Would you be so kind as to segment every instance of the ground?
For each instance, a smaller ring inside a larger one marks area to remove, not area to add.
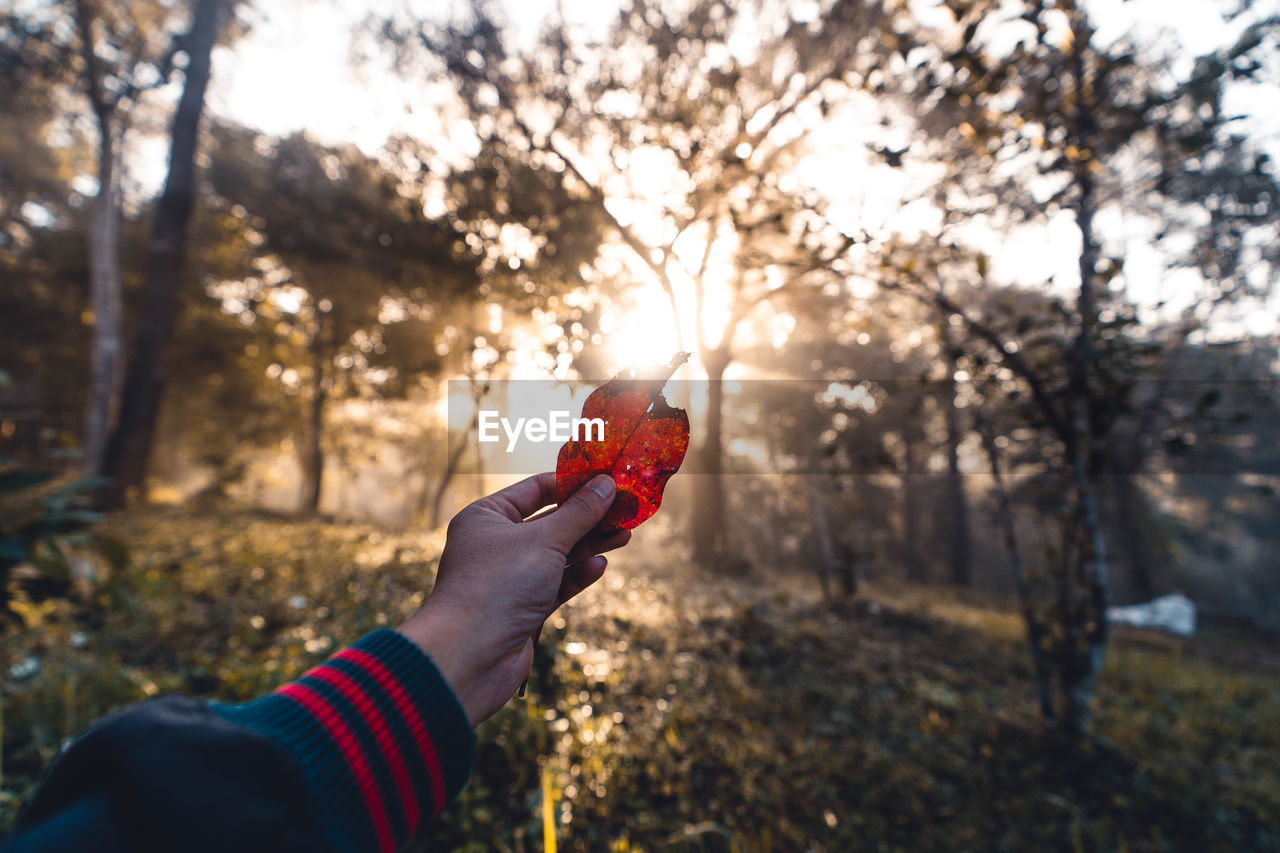
[[[732,579],[709,577],[682,562],[678,542],[657,525],[638,534],[648,550],[619,554],[605,580],[557,617],[544,634],[529,695],[483,725],[473,782],[416,850],[543,850],[547,803],[560,850],[790,851],[899,850],[1280,850],[1280,679],[1273,650],[1231,637],[1232,655],[1213,654],[1224,642],[1188,647],[1114,643],[1098,696],[1096,730],[1077,750],[1045,730],[1037,717],[1018,619],[997,602],[940,591],[874,584],[853,604],[828,607],[799,568],[762,567]],[[272,688],[377,625],[395,625],[428,591],[441,536],[224,511],[200,514],[156,510],[113,519],[104,528],[131,547],[129,576],[99,583],[88,607],[52,601],[26,607],[30,628],[8,627],[4,645],[4,755],[0,827],[6,827],[64,738],[110,709],[165,690],[242,700]],[[22,677],[8,669],[32,656],[40,668]]]

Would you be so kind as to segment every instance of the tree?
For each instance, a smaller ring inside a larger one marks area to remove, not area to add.
[[[28,16],[0,15],[0,124],[6,129],[0,136],[0,280],[0,316],[5,320],[5,334],[0,336],[0,367],[13,381],[0,392],[0,402],[8,427],[0,453],[26,465],[45,467],[63,462],[79,439],[84,415],[84,376],[90,350],[83,328],[87,277],[85,200],[72,186],[72,176],[92,168],[94,155],[84,135],[71,125],[61,146],[50,145],[50,137],[65,125],[60,120],[66,95],[59,80],[48,73],[51,50],[40,26]]]
[[[816,568],[826,599],[855,594],[862,565],[882,558],[887,573],[925,583],[945,548],[951,508],[939,502],[941,478],[932,473],[945,449],[937,437],[945,420],[942,387],[933,374],[938,354],[937,342],[928,335],[930,313],[911,300],[892,294],[854,300],[841,288],[825,294],[796,294],[807,303],[803,311],[789,300],[784,304],[795,319],[784,341],[770,334],[765,317],[750,325],[740,356],[745,367],[785,378],[748,381],[726,401],[726,440],[762,446],[761,451],[729,459],[734,486],[728,501],[731,515],[770,520],[734,534],[746,542],[744,552],[761,555],[756,564],[775,565],[789,561]]]
[[[437,373],[442,363],[439,339],[451,301],[472,299],[478,294],[475,260],[449,223],[428,217],[420,200],[419,173],[398,174],[351,146],[325,147],[299,134],[274,143],[247,129],[220,126],[213,134],[215,145],[207,180],[220,202],[253,235],[246,267],[240,277],[213,284],[227,308],[279,340],[284,354],[273,371],[287,393],[305,401],[305,430],[296,443],[304,476],[302,507],[313,512],[319,507],[325,464],[325,422],[334,399],[403,395],[422,375]]]
[[[34,228],[67,226],[78,217],[84,201],[71,188],[68,174],[91,165],[91,156],[81,135],[73,133],[69,144],[57,147],[48,143],[60,114],[61,93],[56,79],[51,79],[47,69],[52,61],[40,27],[28,19],[17,15],[0,15],[0,113],[6,131],[0,139],[0,249],[9,260],[29,249],[28,242]]]
[[[1098,212],[1136,197],[1145,201],[1137,213],[1162,223],[1162,233],[1189,236],[1192,252],[1172,259],[1203,274],[1210,303],[1224,295],[1256,294],[1265,278],[1243,258],[1274,268],[1276,221],[1276,182],[1264,155],[1252,149],[1221,111],[1223,92],[1231,82],[1256,77],[1275,22],[1265,20],[1247,28],[1237,44],[1198,61],[1189,79],[1175,79],[1164,65],[1134,44],[1100,45],[1086,12],[1075,3],[1024,2],[1007,18],[994,3],[946,4],[955,17],[960,47],[944,49],[945,37],[921,52],[917,71],[924,82],[913,94],[928,147],[950,162],[952,178],[939,193],[948,224],[979,217],[1008,223],[1060,209],[1071,212],[1080,235],[1075,298],[1054,320],[1057,360],[1033,367],[1021,342],[999,331],[946,289],[961,262],[986,279],[985,259],[964,258],[955,236],[900,252],[885,263],[887,282],[937,307],[967,333],[966,348],[1011,370],[1035,404],[1035,418],[1054,438],[1067,505],[1055,587],[1058,640],[1053,654],[1062,705],[1053,713],[1070,732],[1089,728],[1092,693],[1106,653],[1110,561],[1100,493],[1116,419],[1125,411],[1125,371],[1135,368],[1120,349],[1125,337],[1108,328],[1109,318],[1123,315],[1118,300],[1124,250],[1104,245],[1095,224]],[[997,48],[989,35],[999,26],[1023,29],[1013,48]],[[1206,226],[1187,213],[1187,206],[1201,203],[1211,212]],[[1132,169],[1134,155],[1152,155],[1155,169]],[[1198,179],[1212,169],[1213,181]]]
[[[960,349],[948,317],[937,323],[942,361],[947,374],[942,383],[943,403],[946,421],[946,446],[947,468],[945,515],[948,519],[947,546],[951,581],[957,586],[968,587],[972,582],[972,553],[969,503],[964,477],[960,465],[960,447],[967,432],[962,423],[963,415],[957,403],[959,366]]]
[[[98,472],[117,467],[114,450],[109,457],[107,446],[118,423],[125,380],[125,292],[121,245],[123,152],[128,131],[139,122],[138,115],[154,109],[146,93],[168,83],[180,54],[186,57],[184,88],[171,130],[171,169],[159,218],[155,222],[148,279],[153,280],[175,262],[161,260],[166,256],[179,257],[188,212],[195,141],[209,70],[209,54],[218,34],[219,9],[226,5],[222,0],[191,0],[182,4],[147,2],[119,6],[94,0],[61,0],[50,5],[31,7],[5,19],[6,53],[31,75],[43,79],[55,103],[62,104],[71,91],[83,95],[96,139],[96,193],[87,230],[90,306],[85,314],[94,328],[85,420],[82,464],[86,470]],[[157,316],[166,311],[163,298],[143,322],[143,360],[150,359]],[[131,415],[123,433],[131,437],[137,420]],[[159,292],[154,284],[147,293],[149,306]],[[71,126],[76,127],[74,112],[69,110]]]
[[[120,231],[122,215],[120,189],[121,155],[128,116],[144,92],[166,81],[172,66],[173,54],[170,13],[163,7],[145,4],[127,10],[87,0],[77,0],[34,9],[24,16],[12,16],[8,22],[9,33],[17,36],[16,55],[32,73],[43,77],[54,92],[79,90],[88,106],[96,136],[96,178],[98,187],[87,232],[91,317],[94,330],[88,399],[84,425],[84,470],[100,471],[108,434],[117,416],[124,373],[124,289],[121,268]]]
[[[832,100],[871,77],[887,53],[879,35],[895,16],[883,4],[833,0],[807,15],[789,14],[765,4],[699,0],[678,13],[644,0],[627,4],[603,41],[581,35],[562,22],[554,22],[529,52],[515,47],[484,4],[473,4],[466,16],[442,25],[416,20],[384,21],[379,34],[398,47],[405,73],[445,71],[454,81],[483,146],[501,147],[509,157],[562,173],[566,187],[593,206],[618,245],[630,252],[629,262],[614,274],[624,281],[645,276],[661,288],[670,304],[679,345],[696,349],[709,381],[708,415],[697,467],[706,494],[695,503],[694,544],[698,560],[713,565],[721,561],[726,523],[721,477],[723,376],[734,359],[737,330],[754,312],[800,290],[812,292],[839,276],[832,273],[856,238],[832,229],[813,211],[821,197],[790,174],[805,155],[804,133],[829,120]]]
[[[88,405],[85,421],[84,470],[95,473],[102,470],[108,436],[117,419],[124,376],[124,289],[121,270],[120,223],[122,214],[120,176],[125,114],[140,91],[140,75],[145,71],[158,71],[157,79],[167,78],[172,56],[163,54],[165,47],[149,44],[150,39],[128,13],[122,15],[88,0],[75,0],[72,13],[78,36],[81,85],[96,124],[98,149],[96,178],[98,184],[88,236],[89,275],[94,337]]]
[[[171,121],[168,176],[153,215],[136,336],[123,385],[122,409],[99,467],[111,480],[111,501],[119,505],[129,489],[142,487],[164,384],[166,348],[177,309],[183,273],[184,248],[195,195],[195,160],[206,91],[211,73],[211,52],[219,37],[226,0],[194,0],[190,28],[178,43],[186,58],[183,90]]]

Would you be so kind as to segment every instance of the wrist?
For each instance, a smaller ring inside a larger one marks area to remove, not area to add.
[[[473,729],[482,718],[475,693],[476,674],[466,653],[465,632],[459,619],[444,608],[434,607],[428,601],[396,631],[414,644],[434,663],[462,707]]]

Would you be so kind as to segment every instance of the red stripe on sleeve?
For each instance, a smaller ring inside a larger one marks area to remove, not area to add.
[[[427,769],[431,783],[433,803],[432,817],[444,810],[446,793],[443,775],[430,733],[409,696],[395,677],[378,659],[359,649],[348,648],[335,657],[353,662],[369,672],[387,692],[408,724],[417,743]]]
[[[352,702],[371,729],[394,777],[408,824],[408,830],[410,834],[416,829],[420,816],[417,801],[409,775],[400,750],[388,725],[379,709],[361,686],[347,674],[333,667],[322,667],[311,672],[308,676],[330,683]]]
[[[394,853],[395,845],[385,808],[377,791],[377,786],[370,767],[353,733],[323,696],[307,686],[295,682],[287,685],[277,691],[277,695],[287,696],[300,704],[322,723],[339,748],[356,779],[373,822],[378,839],[379,849],[384,853]]]

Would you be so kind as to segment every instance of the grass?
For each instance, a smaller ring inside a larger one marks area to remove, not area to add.
[[[864,600],[838,610],[823,606],[803,575],[717,579],[672,570],[684,557],[671,542],[619,555],[605,580],[556,617],[543,637],[528,701],[515,701],[482,727],[473,782],[415,850],[541,851],[549,812],[559,851],[1140,850],[1280,850],[1280,676],[1272,669],[1129,645],[1114,646],[1098,696],[1097,734],[1076,750],[1043,731],[1037,720],[1017,617],[987,600],[887,584],[869,587]],[[112,531],[133,545],[133,568],[121,594],[87,609],[54,602],[28,608],[31,626],[5,635],[4,667],[32,653],[42,661],[38,675],[4,681],[4,771],[0,826],[6,826],[63,739],[109,709],[163,690],[239,699],[270,689],[373,627],[403,619],[428,590],[440,537],[227,512],[205,517],[155,511],[112,521]],[[662,541],[662,530],[645,528],[638,541]],[[74,631],[84,632],[84,649],[71,644]]]

